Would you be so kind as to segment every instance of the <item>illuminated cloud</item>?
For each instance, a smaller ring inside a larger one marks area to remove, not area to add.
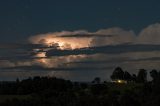
[[[160,44],[160,40],[159,42],[160,36],[160,24],[158,23],[150,25],[149,26],[145,28],[137,35],[131,30],[125,30],[121,28],[117,27],[110,28],[106,29],[101,29],[95,32],[91,32],[83,30],[71,31],[67,31],[55,32],[51,33],[43,34],[33,36],[28,40],[33,44],[41,44],[50,46],[55,45],[59,46],[60,49],[72,49],[88,47],[100,46],[111,45],[117,45],[126,43],[131,44]]]
[[[59,47],[61,49],[72,49],[79,48],[88,47],[90,43],[91,39],[92,38],[78,38],[77,40],[76,35],[79,34],[87,34],[90,32],[84,31],[72,31],[74,32],[67,31],[63,31],[61,32],[57,32],[44,34],[33,36],[30,38],[29,37],[29,41],[33,44],[41,44],[49,46],[57,45],[57,47]],[[75,35],[75,37],[71,38],[60,37],[62,36],[66,36],[69,35]]]
[[[159,23],[155,23],[157,24],[150,25],[142,30],[137,38],[137,43],[144,44],[160,44],[160,24]]]
[[[130,30],[128,31],[121,28],[115,27],[116,28],[103,29],[99,30],[96,32],[94,33],[96,34],[111,35],[113,36],[109,37],[105,37],[103,38],[98,36],[92,39],[91,44],[90,42],[91,46],[100,46],[111,45],[115,45],[127,43],[131,43],[134,42],[136,36],[135,36],[134,32]]]
[[[109,78],[110,74],[116,66],[120,66],[125,69],[130,69],[129,72],[134,73],[140,68],[145,68],[149,70],[154,69],[152,68],[160,69],[159,62],[160,64],[160,40],[159,42],[160,36],[160,24],[156,23],[145,28],[137,35],[131,30],[127,30],[120,28],[116,27],[105,29],[101,29],[95,32],[91,32],[83,30],[73,31],[65,31],[36,35],[29,38],[30,43],[25,45],[23,44],[14,45],[16,46],[10,45],[1,45],[0,48],[3,49],[7,48],[6,52],[0,54],[0,67],[1,73],[3,73],[2,77],[8,73],[13,74],[13,76],[23,76],[19,74],[25,73],[24,77],[25,76],[31,76],[30,72],[34,75],[51,75],[60,76],[64,78],[70,79],[74,79],[87,80],[92,79],[98,75],[103,78]],[[7,72],[12,70],[16,73]]]
[[[120,28],[108,28],[110,29],[105,29],[99,30],[96,32],[91,32],[80,30],[82,31],[66,31],[50,33],[33,36],[29,39],[30,42],[34,44],[42,44],[50,46],[57,44],[57,46],[61,49],[72,49],[88,47],[99,46],[110,45],[114,45],[126,43],[130,43],[134,41],[135,37],[135,35],[133,31],[126,31]]]

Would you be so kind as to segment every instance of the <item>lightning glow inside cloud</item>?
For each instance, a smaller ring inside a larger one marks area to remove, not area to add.
[[[22,61],[19,60],[15,62],[16,61],[10,61],[8,60],[4,61],[0,61],[1,68],[2,67],[11,67],[28,66],[26,67],[39,66],[47,69],[52,69],[56,70],[56,68],[60,68],[65,71],[66,68],[77,69],[75,68],[84,69],[87,73],[87,70],[92,70],[96,69],[99,70],[103,70],[102,73],[110,73],[105,71],[107,69],[112,69],[113,67],[120,66],[127,68],[125,69],[137,70],[138,68],[142,68],[147,65],[145,65],[145,64],[149,64],[149,62],[153,62],[145,68],[149,69],[154,68],[159,68],[160,70],[160,66],[158,65],[160,61],[160,57],[158,49],[153,51],[152,48],[147,51],[140,50],[135,52],[131,51],[129,52],[120,53],[114,54],[107,54],[102,53],[88,54],[87,53],[75,55],[64,55],[47,57],[46,52],[53,49],[61,51],[66,50],[68,50],[68,52],[72,51],[77,50],[89,49],[93,47],[111,46],[124,45],[139,45],[143,44],[144,46],[147,45],[160,45],[160,24],[156,23],[145,28],[137,35],[131,30],[127,30],[117,27],[110,28],[106,29],[101,29],[95,32],[90,32],[85,30],[69,31],[65,31],[49,33],[37,35],[35,35],[29,38],[30,45],[31,44],[40,44],[45,46],[45,48],[36,48],[32,50],[36,53],[33,57],[33,59]],[[75,77],[74,78],[79,75],[74,72],[68,72],[67,70],[66,75],[65,72],[54,72],[54,75],[58,75],[66,77],[65,76],[65,75]],[[111,47],[110,51],[114,50]],[[53,71],[49,72],[53,74]],[[128,49],[132,50],[132,48]],[[80,74],[79,70],[78,73]],[[120,50],[122,49],[117,49]]]

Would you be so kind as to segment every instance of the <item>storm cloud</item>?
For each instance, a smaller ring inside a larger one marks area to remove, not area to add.
[[[139,34],[135,34],[134,30],[128,30],[118,27],[103,29],[94,32],[90,32],[85,30],[67,31],[56,32],[43,34],[35,35],[29,38],[29,44],[4,44],[0,46],[1,50],[0,63],[0,71],[3,75],[7,75],[7,73],[13,74],[11,70],[15,71],[14,76],[19,76],[20,72],[24,73],[36,73],[36,75],[50,75],[60,76],[64,78],[80,80],[90,80],[98,75],[104,79],[108,79],[111,73],[115,67],[120,66],[126,70],[129,69],[128,71],[132,73],[136,73],[138,69],[143,68],[150,70],[154,68],[160,69],[159,62],[160,64],[160,43],[159,39],[160,35],[160,23],[155,23],[157,24],[150,25],[143,29]],[[43,70],[43,74],[41,74]],[[31,75],[27,74],[25,75]]]

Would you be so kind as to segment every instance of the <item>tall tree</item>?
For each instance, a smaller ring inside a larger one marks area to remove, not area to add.
[[[132,77],[132,81],[136,82],[137,78],[136,74],[134,74],[130,77]]]
[[[124,80],[131,81],[132,79],[132,77],[129,72],[125,71],[124,74]]]
[[[113,80],[118,79],[124,79],[124,72],[121,67],[117,67],[117,69],[116,67],[111,76],[112,81]]]
[[[154,69],[150,72],[150,76],[152,77],[154,83],[157,79],[158,79],[159,75],[158,71]]]
[[[144,69],[140,69],[137,76],[137,82],[139,83],[143,83],[147,81],[147,71]]]

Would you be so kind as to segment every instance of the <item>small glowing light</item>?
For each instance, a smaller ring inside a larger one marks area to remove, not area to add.
[[[125,84],[128,82],[125,80],[117,80],[116,83]]]
[[[120,80],[118,80],[118,83],[122,83],[122,81]]]

